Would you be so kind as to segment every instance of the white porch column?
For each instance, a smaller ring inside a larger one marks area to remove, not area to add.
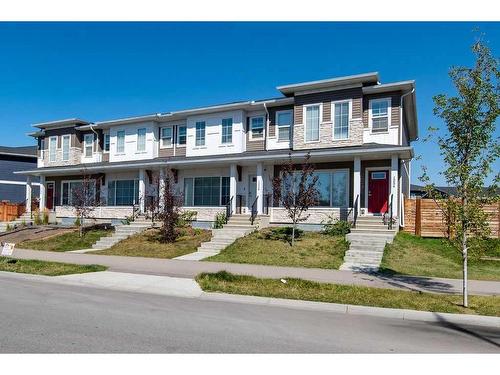
[[[359,216],[360,205],[361,203],[361,166],[360,157],[356,157],[354,158],[353,177],[353,208],[356,203],[356,197],[357,199],[357,210]]]
[[[230,167],[230,199],[232,198],[231,210],[233,214],[236,213],[236,204],[237,184],[237,165],[235,164],[231,164]]]
[[[146,200],[145,191],[145,170],[140,168],[139,173],[139,181],[138,185],[139,195],[139,208],[141,213],[145,213],[145,198]]]
[[[264,193],[263,182],[263,167],[262,163],[257,163],[256,174],[256,184],[257,206],[257,213],[262,215],[263,211],[263,197]]]
[[[39,196],[39,210],[42,211],[45,209],[46,205],[46,187],[45,176],[40,176]]]
[[[159,174],[159,187],[158,191],[159,205],[160,209],[164,210],[163,209],[164,207],[164,203],[165,183],[165,176],[166,176],[164,168],[161,168]]]
[[[398,195],[399,178],[398,174],[399,168],[399,160],[398,155],[391,155],[391,171],[390,176],[391,174],[390,187],[390,193],[392,196],[392,202],[393,216],[399,216],[399,193]]]
[[[32,197],[32,180],[31,176],[27,176],[26,179],[26,195],[25,208],[27,213],[31,213]]]

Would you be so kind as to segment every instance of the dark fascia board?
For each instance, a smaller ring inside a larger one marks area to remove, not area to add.
[[[290,96],[298,91],[302,91],[320,89],[328,88],[338,86],[343,86],[355,84],[373,83],[376,84],[379,80],[379,76],[378,72],[372,72],[361,74],[341,77],[337,77],[328,79],[298,83],[280,86],[276,87],[280,92],[286,96]]]
[[[48,129],[61,128],[80,125],[89,124],[89,122],[87,121],[76,118],[70,118],[72,119],[55,120],[57,121],[46,122],[34,124],[31,126],[41,129]]]

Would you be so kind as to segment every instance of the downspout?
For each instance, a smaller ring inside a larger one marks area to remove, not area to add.
[[[402,95],[400,99],[400,122],[399,141],[399,145],[402,146],[403,121],[403,102],[405,97],[415,92],[415,88],[412,88],[412,90]],[[399,187],[399,193],[400,195],[398,200],[400,205],[399,209],[400,217],[400,226],[404,228],[405,224],[404,219],[404,200],[402,199],[403,195],[402,188],[402,180],[400,176]],[[403,166],[406,171],[408,178],[408,185],[410,185],[410,177],[409,172],[403,160],[402,162]]]
[[[266,133],[264,139],[265,145],[265,149],[267,152],[268,148],[268,143],[269,125],[270,120],[269,115],[269,113],[265,101],[263,104],[265,112],[266,112]]]

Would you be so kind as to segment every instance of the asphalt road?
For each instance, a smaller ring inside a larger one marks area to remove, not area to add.
[[[113,352],[130,353],[202,353],[259,352],[272,353],[295,352],[447,352],[500,352],[500,330],[492,328],[445,325],[300,310],[275,307],[211,301],[115,291],[6,278],[0,276],[0,353],[109,353]]]

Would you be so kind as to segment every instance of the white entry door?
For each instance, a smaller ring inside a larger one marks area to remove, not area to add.
[[[257,180],[255,175],[249,175],[248,184],[248,195],[247,204],[248,210],[250,213],[252,205],[253,204],[256,197],[256,187],[257,189],[256,182]]]

